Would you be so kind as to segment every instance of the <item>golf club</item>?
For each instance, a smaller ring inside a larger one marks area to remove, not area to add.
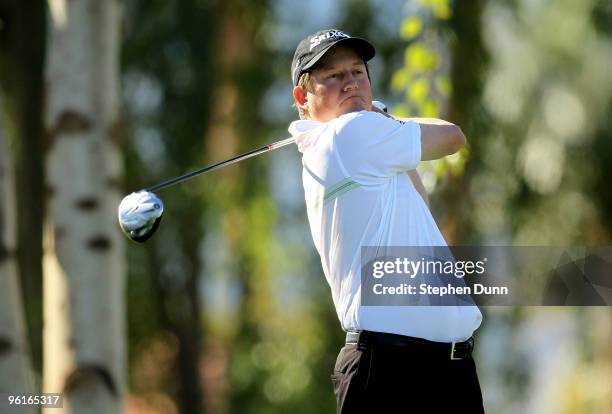
[[[142,243],[149,239],[158,228],[163,215],[164,207],[162,200],[153,192],[187,180],[210,171],[268,152],[286,146],[295,142],[295,137],[290,137],[249,151],[226,160],[168,180],[130,194],[121,201],[118,210],[118,217],[121,229],[127,237],[134,241]],[[387,112],[387,106],[378,100],[371,103],[382,111]]]
[[[140,191],[144,191],[153,192],[158,190],[184,181],[207,172],[250,158],[291,144],[295,142],[294,138],[290,137],[252,150],[224,161],[208,166],[186,174],[173,178]]]
[[[197,170],[165,181],[147,188],[140,190],[129,195],[124,198],[119,206],[118,213],[120,226],[125,235],[132,240],[138,242],[144,242],[150,238],[159,226],[163,213],[163,202],[153,192],[173,185],[213,170],[289,145],[295,142],[294,138],[290,137],[252,150],[231,158]]]

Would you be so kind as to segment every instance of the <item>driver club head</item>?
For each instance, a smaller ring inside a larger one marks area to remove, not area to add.
[[[157,217],[159,218],[152,219],[148,221],[146,225],[140,228],[132,230],[128,230],[122,229],[125,235],[132,240],[137,242],[142,243],[148,240],[156,231],[161,221],[162,216]]]
[[[124,234],[131,240],[142,243],[148,240],[155,232],[159,226],[163,215],[164,207],[162,200],[153,193],[143,190],[126,196],[121,202],[118,209],[118,217],[120,226]]]

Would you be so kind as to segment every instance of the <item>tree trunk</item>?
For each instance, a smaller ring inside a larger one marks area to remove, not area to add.
[[[121,160],[117,145],[113,140],[118,122],[118,43],[120,7],[117,0],[57,0],[49,2],[50,10],[46,80],[47,84],[47,111],[45,121],[49,148],[46,162],[48,207],[44,233],[43,275],[44,307],[44,371],[43,387],[45,392],[63,392],[65,413],[121,413],[125,383],[124,274],[123,238],[117,226],[116,209],[120,199],[118,186],[121,170]]]
[[[17,224],[17,264],[22,290],[29,294],[23,298],[28,331],[27,335],[35,371],[40,372],[42,368],[42,225],[44,207],[43,182],[43,123],[42,118],[43,96],[43,69],[44,61],[46,5],[45,0],[22,1],[18,0],[0,0],[0,81],[3,90],[4,108],[7,118],[11,120],[11,128],[4,127],[5,139],[9,144],[14,158],[15,184],[19,189],[29,189],[16,192]]]
[[[484,80],[488,63],[488,55],[483,43],[481,23],[485,1],[475,0],[468,2],[457,2],[450,23],[456,40],[451,43],[452,62],[451,73],[452,94],[450,98],[448,119],[461,127],[468,139],[470,150],[468,169],[473,168],[482,162],[482,142],[480,138],[485,136],[489,125],[484,117],[481,105]],[[454,207],[436,216],[449,244],[476,243],[483,241],[468,238],[475,234],[472,221],[466,218],[472,217],[472,201],[468,190],[473,174],[466,173],[459,175],[449,175],[447,184],[439,195],[442,205]]]
[[[12,167],[9,162],[8,150],[4,136],[4,130],[2,102],[0,96],[0,373],[0,396],[20,394],[29,394],[34,392],[33,374],[27,341],[21,291],[17,271],[15,250],[16,246],[16,224],[15,191],[13,179]],[[34,413],[35,409],[31,407],[24,407],[23,412]]]

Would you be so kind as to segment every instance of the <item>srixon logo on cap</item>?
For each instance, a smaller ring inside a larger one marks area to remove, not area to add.
[[[351,37],[347,34],[341,31],[337,30],[332,30],[312,38],[310,41],[310,50],[317,46],[324,40],[331,38],[337,38],[335,37],[343,38],[347,38]]]

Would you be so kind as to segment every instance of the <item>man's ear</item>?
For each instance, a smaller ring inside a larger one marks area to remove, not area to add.
[[[298,106],[303,109],[307,109],[305,107],[307,103],[307,91],[301,86],[295,86],[293,90],[293,96],[297,106]]]

